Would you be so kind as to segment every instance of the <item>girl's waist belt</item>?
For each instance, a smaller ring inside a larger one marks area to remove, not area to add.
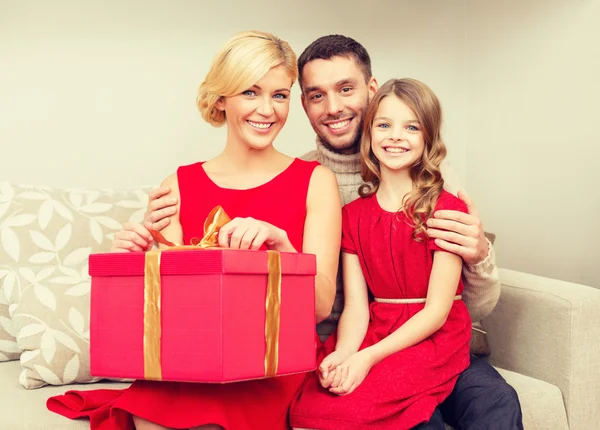
[[[381,298],[374,298],[375,302],[393,304],[407,304],[424,303],[426,302],[426,298],[409,298],[403,299]],[[456,295],[454,298],[455,302],[456,300],[460,300],[462,299],[462,295]]]

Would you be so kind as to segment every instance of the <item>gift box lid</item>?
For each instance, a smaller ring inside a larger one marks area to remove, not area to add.
[[[268,259],[266,251],[213,249],[206,250],[201,249],[197,250],[165,250],[160,253],[160,274],[165,275],[184,275],[226,273],[231,274],[268,274]],[[145,252],[128,252],[126,253],[97,253],[89,255],[89,273],[91,277],[114,276],[143,276],[145,265]],[[312,276],[316,275],[316,258],[314,254],[296,253],[280,253],[281,259],[281,275],[303,275]]]

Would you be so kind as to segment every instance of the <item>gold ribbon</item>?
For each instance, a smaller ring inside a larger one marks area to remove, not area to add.
[[[161,338],[161,317],[160,313],[161,297],[160,270],[160,251],[150,251],[145,254],[144,291],[144,336],[143,340],[144,346],[144,375],[145,379],[154,380],[162,380],[161,354],[160,348]]]
[[[277,374],[278,362],[278,346],[280,323],[281,285],[281,261],[279,252],[275,251],[267,251],[268,255],[268,268],[267,291],[265,303],[266,309],[265,332],[266,345],[265,360],[265,377],[272,377]]]
[[[162,380],[161,354],[160,350],[162,333],[161,328],[161,298],[160,257],[162,250],[154,250],[145,253],[144,290],[144,333],[143,337],[144,357],[144,378],[148,380]],[[268,267],[267,287],[265,305],[266,310],[265,331],[266,350],[265,355],[265,377],[276,376],[278,367],[281,293],[281,265],[279,252],[267,250]],[[195,238],[191,240],[192,245],[179,245],[166,240],[162,234],[154,230],[149,230],[156,242],[168,246],[165,251],[173,250],[208,249],[218,248],[218,232],[221,227],[228,223],[230,219],[221,206],[216,206],[209,214],[204,224],[204,236],[200,239]]]
[[[218,233],[221,227],[231,221],[230,217],[225,212],[221,206],[217,206],[211,210],[206,219],[203,227],[204,235],[202,239],[194,238],[191,239],[191,245],[180,245],[169,241],[159,232],[155,230],[149,230],[155,241],[169,247],[167,250],[190,249],[203,249],[218,248]]]

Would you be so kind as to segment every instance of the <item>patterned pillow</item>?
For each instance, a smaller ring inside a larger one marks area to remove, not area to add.
[[[56,189],[0,183],[0,262],[0,278],[3,282],[0,302],[0,360],[21,359],[22,370],[19,381],[26,388],[36,388],[47,384],[60,385],[75,382],[94,382],[89,373],[89,319],[90,279],[88,273],[88,257],[91,252],[107,252],[110,248],[113,236],[127,220],[142,221],[148,199],[149,188],[118,191],[95,189]]]

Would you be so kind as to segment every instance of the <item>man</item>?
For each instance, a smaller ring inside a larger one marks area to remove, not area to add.
[[[298,59],[299,81],[302,92],[302,105],[317,136],[317,148],[301,158],[308,160],[317,160],[335,173],[344,205],[358,198],[358,188],[362,184],[359,147],[362,135],[363,117],[370,100],[377,91],[378,83],[372,75],[370,58],[365,48],[353,39],[338,35],[330,35],[318,39],[309,45]],[[464,299],[474,323],[478,322],[490,313],[496,305],[501,290],[492,247],[485,237],[477,212],[468,196],[462,191],[457,194],[467,204],[469,214],[452,211],[439,211],[428,223],[428,234],[433,237],[441,248],[463,257]],[[520,404],[516,393],[489,363],[473,354],[470,366],[459,378],[451,395],[440,407],[445,422],[462,429],[522,429]],[[166,194],[170,190],[158,189],[151,192],[150,212],[145,227],[160,230],[168,224],[168,216],[174,213],[173,202]],[[338,274],[336,299],[330,316],[316,327],[323,341],[334,331],[343,308],[343,292],[340,269]],[[447,190],[454,192],[459,189],[447,165],[442,168]]]

